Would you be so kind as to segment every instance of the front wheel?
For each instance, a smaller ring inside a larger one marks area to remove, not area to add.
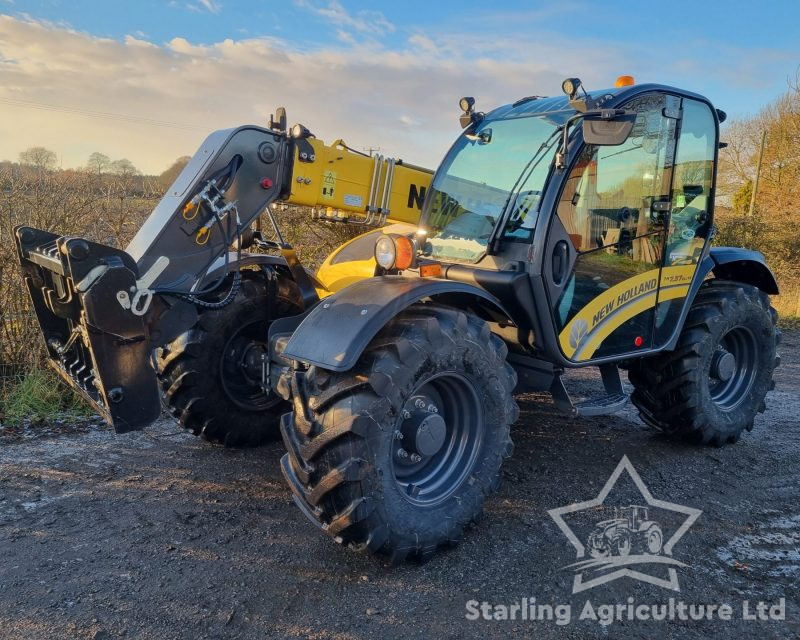
[[[271,319],[299,313],[301,309],[294,282],[285,276],[272,273],[272,295],[269,291],[267,276],[258,272],[247,271],[242,274],[241,286],[235,298],[227,305],[218,309],[200,308],[198,321],[194,326],[168,345],[158,350],[156,362],[163,401],[169,411],[183,427],[211,442],[231,447],[257,446],[279,437],[278,424],[281,414],[288,410],[287,404],[275,392],[263,390],[264,359],[268,357],[267,334]]]
[[[409,308],[378,334],[352,370],[338,375],[313,367],[304,373],[296,373],[293,384],[294,410],[280,425],[288,452],[281,464],[300,507],[341,544],[390,556],[394,564],[410,556],[429,557],[440,545],[458,542],[466,525],[480,516],[485,498],[498,486],[501,462],[513,451],[508,429],[519,413],[512,396],[517,376],[505,360],[506,345],[490,332],[487,324],[474,316],[438,306],[421,304]]]
[[[644,552],[653,555],[659,555],[663,546],[663,532],[660,526],[656,523],[651,523],[643,533],[644,547]]]
[[[622,533],[614,540],[614,548],[617,556],[626,557],[630,554],[632,545],[630,535],[626,533]]]
[[[690,309],[675,350],[634,362],[629,369],[629,378],[635,389],[632,398],[644,421],[669,436],[696,443],[719,446],[737,441],[743,430],[751,430],[756,414],[765,410],[765,395],[774,387],[773,372],[779,361],[775,351],[781,335],[776,327],[777,315],[766,294],[752,286],[726,281],[711,280],[700,289]]]

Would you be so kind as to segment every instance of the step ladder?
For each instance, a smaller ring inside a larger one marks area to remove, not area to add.
[[[590,417],[616,414],[628,405],[629,397],[623,390],[618,367],[612,363],[599,366],[606,395],[576,403],[572,401],[567,391],[562,378],[559,374],[554,376],[550,390],[557,408],[564,413],[577,417]]]

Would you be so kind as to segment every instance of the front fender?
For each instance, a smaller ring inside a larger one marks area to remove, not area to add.
[[[369,343],[381,329],[399,313],[420,300],[448,295],[473,296],[484,300],[496,307],[499,312],[508,316],[500,302],[486,291],[469,284],[441,279],[413,278],[397,276],[380,276],[357,282],[326,298],[311,311],[293,334],[283,352],[284,357],[318,366],[333,371],[346,371],[353,366]]]
[[[266,254],[260,254],[244,252],[239,256],[234,252],[229,252],[227,265],[224,256],[221,256],[214,261],[205,274],[199,281],[195,288],[197,290],[201,290],[206,286],[216,281],[226,272],[231,273],[243,267],[261,265],[282,266],[287,267],[287,262],[282,256],[278,256]]]
[[[303,268],[297,259],[292,249],[278,256],[274,255],[243,252],[240,257],[234,252],[229,253],[227,267],[223,256],[217,259],[198,283],[196,289],[201,290],[205,287],[217,281],[225,272],[232,273],[244,267],[265,265],[275,267],[286,267],[297,285],[305,307],[310,307],[318,301],[320,293],[326,291],[324,285],[316,278],[314,274]]]

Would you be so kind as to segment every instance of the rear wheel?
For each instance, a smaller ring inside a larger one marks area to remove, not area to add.
[[[428,557],[442,544],[458,542],[466,525],[480,516],[485,499],[499,484],[501,462],[513,451],[508,429],[519,413],[511,394],[516,382],[516,374],[505,361],[506,345],[489,331],[487,323],[464,313],[432,305],[416,305],[399,316],[374,339],[353,369],[340,375],[312,367],[305,373],[296,373],[293,383],[294,412],[281,423],[288,452],[281,464],[300,507],[338,541],[355,548],[388,555],[396,564],[409,556]]]
[[[674,351],[633,362],[629,370],[629,378],[635,389],[632,399],[645,422],[670,436],[692,442],[720,446],[738,440],[742,431],[752,429],[755,415],[765,410],[765,395],[774,385],[772,374],[779,361],[775,351],[781,335],[776,328],[777,314],[771,306],[767,295],[754,287],[734,282],[712,280],[702,287],[695,298]]]
[[[231,447],[255,446],[277,438],[280,415],[290,407],[273,392],[263,390],[263,363],[268,354],[267,335],[270,319],[300,313],[300,308],[293,280],[273,274],[274,298],[269,301],[266,276],[258,271],[242,272],[241,288],[232,302],[220,309],[199,308],[199,318],[195,326],[157,353],[158,372],[164,403],[169,411],[185,428],[209,441]]]

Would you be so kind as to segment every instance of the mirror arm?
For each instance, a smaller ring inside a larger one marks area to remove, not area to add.
[[[562,170],[566,168],[566,158],[569,139],[569,127],[576,121],[584,117],[588,113],[579,113],[568,118],[562,126],[562,141],[555,155],[555,164],[557,169]]]

